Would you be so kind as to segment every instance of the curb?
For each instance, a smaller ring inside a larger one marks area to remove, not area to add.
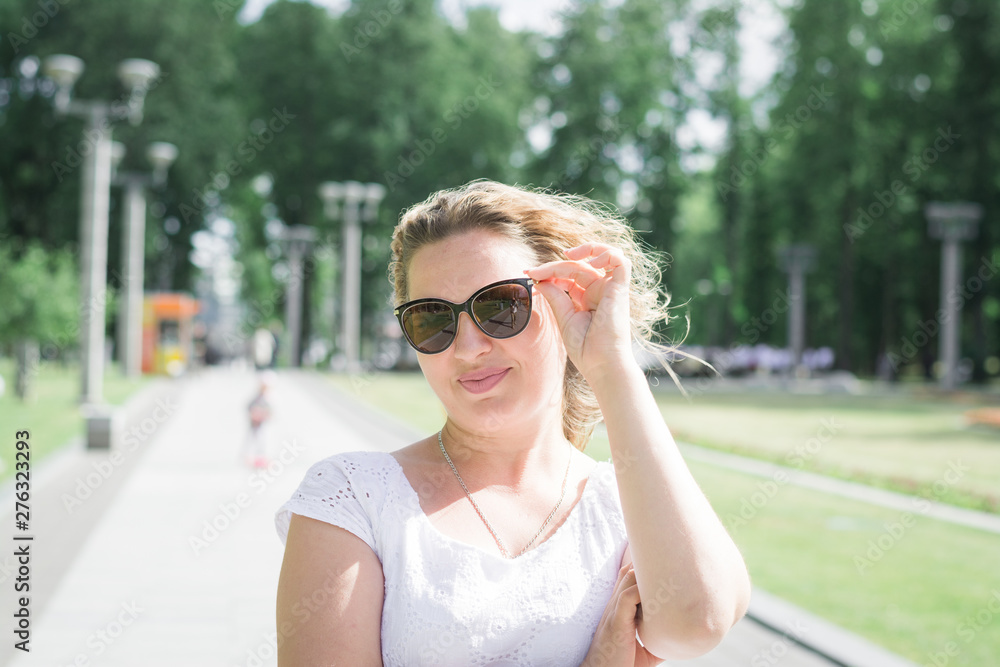
[[[747,616],[758,623],[797,644],[842,667],[918,667],[916,664],[889,651],[852,632],[831,623],[787,601],[754,587]]]

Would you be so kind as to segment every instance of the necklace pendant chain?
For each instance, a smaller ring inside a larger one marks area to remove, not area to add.
[[[493,528],[478,505],[458,472],[456,467],[443,445],[442,430],[438,434],[439,446],[445,458],[463,489],[473,507],[493,537],[503,557],[509,559],[517,558],[526,552],[535,542],[554,517],[565,497],[569,470],[572,459],[571,451],[562,483],[561,495],[557,503],[539,529],[527,544],[515,555],[511,556],[505,544]]]

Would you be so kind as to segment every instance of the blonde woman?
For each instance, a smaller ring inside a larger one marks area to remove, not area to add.
[[[405,213],[393,233],[390,272],[400,325],[408,343],[417,350],[421,370],[448,413],[441,430],[393,453],[361,452],[334,455],[312,465],[294,496],[276,512],[276,527],[286,545],[277,598],[279,665],[413,666],[417,665],[634,666],[695,657],[712,649],[747,609],[750,587],[744,560],[685,465],[633,353],[633,342],[664,352],[653,340],[653,324],[667,317],[667,298],[661,298],[658,266],[621,217],[586,199],[479,181],[431,196]],[[604,419],[613,462],[596,462],[582,452],[597,422]]]

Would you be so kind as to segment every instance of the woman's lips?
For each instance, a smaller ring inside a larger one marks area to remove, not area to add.
[[[474,394],[479,394],[487,392],[502,381],[511,368],[499,370],[496,374],[489,375],[479,380],[458,380],[465,389]]]

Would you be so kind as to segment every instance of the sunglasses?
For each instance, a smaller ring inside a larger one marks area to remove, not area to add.
[[[435,354],[445,351],[456,338],[460,313],[466,312],[481,331],[488,336],[498,339],[510,338],[522,332],[529,322],[532,304],[531,285],[536,281],[526,277],[501,281],[487,285],[476,292],[464,303],[454,303],[440,298],[423,298],[408,302],[395,308],[394,313],[409,344],[420,353]]]

